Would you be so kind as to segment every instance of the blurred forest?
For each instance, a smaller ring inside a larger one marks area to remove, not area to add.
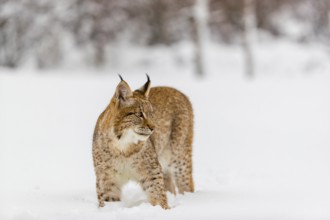
[[[145,47],[151,47],[159,45],[171,46],[184,41],[194,42],[199,47],[203,35],[213,42],[224,44],[237,44],[242,42],[242,36],[251,24],[259,32],[275,38],[287,38],[300,42],[316,41],[325,44],[330,44],[330,0],[179,0],[56,0],[0,0],[0,66],[15,68],[21,66],[28,60],[33,60],[38,68],[51,68],[60,65],[72,51],[82,54],[91,55],[93,62],[89,65],[102,66],[106,61],[106,52],[120,43]],[[252,22],[245,22],[248,16],[252,16]],[[246,10],[248,6],[251,10]]]

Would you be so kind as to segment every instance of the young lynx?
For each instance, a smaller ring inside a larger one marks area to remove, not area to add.
[[[192,150],[193,128],[193,113],[191,104],[187,97],[175,89],[166,87],[158,87],[150,88],[150,79],[139,89],[132,91],[127,83],[120,77],[121,81],[118,85],[114,95],[105,111],[98,118],[94,133],[93,144],[93,155],[96,178],[96,187],[99,206],[104,207],[104,201],[119,201],[122,187],[127,181],[132,180],[138,182],[146,193],[149,201],[153,205],[160,205],[163,209],[168,209],[166,190],[175,194],[177,186],[179,193],[190,192],[194,191],[192,172]]]

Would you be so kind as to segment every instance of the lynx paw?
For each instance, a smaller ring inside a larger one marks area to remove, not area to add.
[[[101,208],[105,206],[105,204],[102,200],[100,203],[99,201],[98,207]]]

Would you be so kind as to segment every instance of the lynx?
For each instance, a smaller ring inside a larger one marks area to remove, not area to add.
[[[129,86],[120,76],[121,80],[110,103],[97,120],[93,140],[93,157],[96,176],[96,188],[99,207],[103,207],[106,201],[120,201],[121,191],[122,186],[130,180],[136,181],[144,190],[151,205],[160,205],[163,209],[168,209],[166,190],[176,195],[176,187],[180,194],[194,191],[194,186],[192,174],[192,151],[193,129],[193,113],[191,104],[187,97],[176,89],[165,87],[158,87],[150,88],[150,82],[149,75],[147,82],[139,89],[132,91]]]

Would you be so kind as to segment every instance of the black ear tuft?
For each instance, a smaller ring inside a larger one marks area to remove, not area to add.
[[[119,73],[118,75],[122,82],[123,81],[124,81],[121,75]]]
[[[147,78],[147,82],[151,83],[150,82],[150,78],[148,74],[146,73]]]
[[[142,87],[137,90],[141,92],[142,92],[143,95],[148,98],[149,94],[151,81],[150,80],[150,76],[149,78],[148,74],[146,74],[147,78],[147,81]]]

